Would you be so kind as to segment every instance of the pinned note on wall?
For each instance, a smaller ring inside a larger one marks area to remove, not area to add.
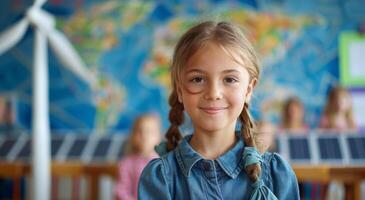
[[[339,45],[340,70],[340,81],[343,86],[348,87],[365,87],[365,34],[358,32],[352,31],[354,32],[344,32],[340,34]]]

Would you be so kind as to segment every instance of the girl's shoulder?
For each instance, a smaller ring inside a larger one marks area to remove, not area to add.
[[[279,199],[300,199],[297,179],[295,174],[289,163],[278,154],[270,152],[267,152],[262,155],[263,160],[262,167],[263,168],[261,177],[266,185],[275,195]]]
[[[289,165],[287,161],[279,154],[275,152],[270,152],[266,151],[263,155],[262,153],[262,159],[263,159],[265,163],[275,164],[278,163],[285,164]]]
[[[262,155],[263,161],[262,165],[263,171],[263,172],[262,176],[265,182],[273,187],[276,185],[280,185],[283,183],[297,184],[297,179],[295,174],[291,166],[283,157],[276,153],[268,152],[267,152]],[[283,187],[285,186],[281,186],[279,187]]]
[[[146,166],[143,170],[139,180],[138,193],[139,199],[172,199],[166,197],[170,196],[171,190],[172,179],[171,174],[173,170],[171,170],[170,161],[168,161],[172,159],[173,152],[168,153],[158,158],[152,159]]]
[[[272,174],[279,173],[285,173],[289,174],[294,175],[293,169],[292,168],[290,164],[281,156],[277,153],[273,152],[266,152],[262,155],[263,161],[263,167],[268,169],[266,170]]]
[[[140,179],[139,184],[142,189],[145,186],[151,187],[151,185],[158,187],[167,187],[170,192],[171,186],[175,177],[175,176],[178,172],[175,158],[174,151],[171,151],[166,154],[162,155],[160,155],[160,157],[152,159],[146,166],[143,170]]]
[[[171,151],[163,155],[160,155],[160,157],[152,159],[147,165],[144,170],[145,171],[150,171],[150,172],[154,171],[158,173],[163,173],[164,175],[169,176],[170,173],[171,175],[171,168],[172,170],[174,166],[176,161],[175,160],[174,151]]]

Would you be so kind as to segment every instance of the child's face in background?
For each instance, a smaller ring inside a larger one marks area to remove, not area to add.
[[[289,115],[291,119],[292,122],[302,122],[303,120],[303,116],[304,114],[303,109],[301,105],[295,102],[292,102],[289,106]]]
[[[143,153],[149,153],[154,151],[154,146],[158,144],[160,141],[160,127],[159,120],[156,119],[152,117],[148,117],[150,118],[145,118],[140,124],[136,131],[134,139],[136,144],[138,145],[138,149]]]
[[[350,98],[348,94],[346,92],[342,91],[343,92],[339,92],[338,96],[337,94],[337,98],[336,100],[337,106],[339,110],[339,112],[345,112],[350,108],[351,104]]]
[[[226,129],[229,130],[234,129],[237,119],[243,108],[246,98],[250,98],[253,87],[249,80],[249,75],[246,69],[233,60],[231,56],[227,55],[223,49],[214,43],[210,42],[205,45],[201,48],[188,60],[187,65],[182,71],[181,76],[181,82],[178,88],[179,98],[183,102],[185,110],[191,118],[195,129],[208,132]]]

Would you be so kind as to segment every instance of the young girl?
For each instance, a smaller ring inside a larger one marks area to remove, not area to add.
[[[292,97],[287,99],[283,107],[282,112],[282,122],[281,127],[282,131],[287,132],[294,134],[301,133],[307,133],[308,131],[308,127],[305,123],[304,120],[304,110],[302,102],[297,98],[296,97]]]
[[[154,151],[154,146],[160,142],[160,121],[157,116],[148,114],[149,115],[142,115],[136,119],[133,125],[132,130],[127,146],[126,152],[124,158],[120,161],[119,166],[119,178],[116,185],[115,189],[115,193],[118,199],[129,200],[137,200],[137,191],[138,181],[143,169],[147,164],[150,160],[157,157],[157,155]]]
[[[296,177],[290,166],[279,155],[266,153],[261,155],[255,147],[254,128],[248,109],[251,96],[259,76],[258,64],[254,50],[239,28],[231,23],[223,22],[216,23],[208,21],[197,25],[186,32],[177,44],[173,58],[171,73],[173,88],[169,101],[171,107],[169,118],[171,125],[166,133],[167,143],[158,147],[160,155],[166,152],[161,158],[155,159],[148,164],[142,173],[139,184],[139,199],[278,199],[299,199],[299,195]],[[193,134],[182,138],[178,128],[184,121],[184,110],[190,116],[194,129]],[[242,122],[240,133],[234,134],[237,120]]]
[[[351,100],[350,96],[346,89],[340,86],[334,86],[329,92],[327,98],[327,102],[324,109],[320,122],[320,128],[325,129],[330,129],[338,131],[356,130],[356,126],[353,117],[352,109]]]

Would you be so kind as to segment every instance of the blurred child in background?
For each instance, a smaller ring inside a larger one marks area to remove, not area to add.
[[[324,108],[321,118],[319,127],[322,129],[329,129],[337,131],[348,131],[348,130],[352,131],[356,130],[356,126],[354,120],[352,108],[352,104],[350,95],[346,89],[340,86],[334,86],[329,92],[327,98],[327,102]]]
[[[160,142],[161,124],[159,117],[151,114],[146,114],[148,115],[143,115],[137,118],[134,123],[132,129],[127,145],[126,152],[119,164],[119,177],[117,181],[115,189],[115,193],[118,199],[129,200],[137,200],[137,190],[139,178],[143,169],[148,162],[152,159],[158,157],[154,150],[154,146]]]
[[[281,116],[282,116],[281,120],[282,120],[280,127],[281,132],[287,134],[307,134],[309,130],[308,125],[304,122],[305,111],[304,107],[300,99],[296,97],[289,97],[284,103],[282,110]],[[304,183],[300,182],[299,185],[301,199],[317,199],[316,197],[320,195],[321,184],[313,182],[309,183]]]
[[[325,131],[327,130],[336,132],[341,133],[351,132],[356,131],[356,126],[353,115],[351,97],[346,88],[339,86],[335,86],[330,89],[327,97],[327,101],[325,106],[321,117],[320,122],[319,128]],[[328,186],[324,185],[323,187],[328,190],[326,196],[328,200],[340,200],[345,198],[345,189],[343,183],[332,181]]]
[[[293,97],[286,99],[282,111],[282,122],[281,127],[282,131],[287,132],[294,134],[301,133],[307,133],[308,131],[308,126],[304,121],[304,108],[302,103],[299,98]]]

